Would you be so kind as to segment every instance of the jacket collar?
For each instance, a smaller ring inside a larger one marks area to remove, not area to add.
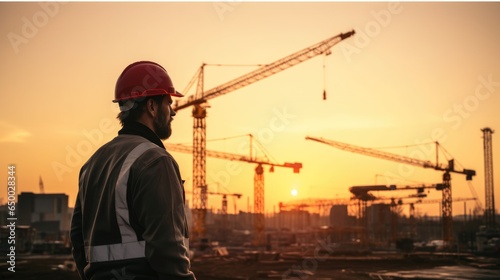
[[[160,138],[149,128],[143,124],[138,122],[134,122],[126,124],[125,124],[123,128],[117,133],[120,135],[125,134],[142,136],[143,137],[162,148],[165,149],[165,147],[162,142]]]

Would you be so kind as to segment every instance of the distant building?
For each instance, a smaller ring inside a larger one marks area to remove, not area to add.
[[[308,211],[302,210],[291,210],[289,211],[280,211],[278,215],[279,221],[279,228],[293,230],[304,230],[311,227],[311,215]]]
[[[330,209],[330,213],[329,217],[330,221],[330,226],[334,228],[336,228],[351,227],[356,225],[356,217],[348,215],[348,205],[346,204],[340,204],[338,205],[333,205]]]
[[[369,234],[369,239],[375,242],[386,242],[390,240],[392,232],[391,231],[395,225],[391,224],[392,212],[389,204],[379,203],[381,204],[373,204],[368,207],[366,213],[367,217],[367,227]]]
[[[7,204],[3,205],[0,205],[0,226],[7,225],[8,223],[7,224],[8,211]]]
[[[31,226],[35,230],[36,234],[35,240],[46,241],[55,241],[66,240],[70,229],[70,217],[68,207],[68,195],[60,193],[50,194],[37,194],[29,192],[22,192],[18,197],[17,210],[18,224],[21,225]]]

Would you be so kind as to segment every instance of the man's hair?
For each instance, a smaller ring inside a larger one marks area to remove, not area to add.
[[[119,104],[120,107],[125,107],[123,106],[132,107],[128,110],[122,111],[117,115],[117,119],[119,119],[122,127],[129,123],[136,122],[145,111],[145,107],[149,99],[151,99],[157,104],[158,104],[160,107],[163,101],[164,95],[157,96],[153,96],[138,100],[132,100],[120,101]]]

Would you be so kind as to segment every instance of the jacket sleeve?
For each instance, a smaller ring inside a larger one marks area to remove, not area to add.
[[[82,217],[81,206],[79,198],[79,193],[78,193],[73,213],[71,223],[71,230],[70,237],[72,245],[72,253],[81,279],[85,280],[87,279],[84,274],[83,270],[87,263],[86,260],[84,246],[84,242],[82,230]]]
[[[195,279],[194,275],[190,270],[190,262],[188,256],[187,244],[185,244],[185,238],[187,227],[182,186],[175,168],[173,160],[167,156],[162,156],[143,167],[135,179],[131,189],[132,213],[138,221],[143,230],[142,238],[146,241],[145,255],[150,266],[158,273],[159,279]]]

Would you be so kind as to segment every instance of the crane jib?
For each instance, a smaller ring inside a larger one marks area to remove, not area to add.
[[[356,31],[352,30],[352,31],[340,34],[332,37],[280,59],[274,62],[258,68],[246,74],[202,93],[200,97],[190,96],[184,101],[180,101],[174,105],[173,109],[177,111],[190,106],[206,102],[208,100],[213,98],[233,91],[263,79],[316,56],[324,53],[341,41],[354,35]]]

